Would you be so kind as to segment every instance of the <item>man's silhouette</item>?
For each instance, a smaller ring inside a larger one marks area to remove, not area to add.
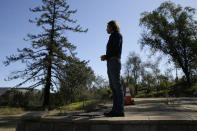
[[[122,43],[122,35],[120,34],[120,30],[119,26],[116,21],[110,21],[107,26],[107,33],[111,35],[110,36],[107,44],[106,55],[102,55],[101,58],[102,61],[107,61],[107,72],[109,80],[110,87],[112,91],[113,99],[113,106],[111,111],[103,114],[107,117],[119,117],[124,116],[124,102],[123,97],[124,97],[123,93],[123,89],[120,82],[120,75],[121,65],[121,61]]]

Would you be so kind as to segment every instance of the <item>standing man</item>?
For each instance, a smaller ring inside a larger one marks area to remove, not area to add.
[[[111,111],[107,113],[104,113],[104,116],[109,117],[120,117],[124,116],[124,102],[123,97],[124,97],[123,93],[123,89],[120,82],[120,77],[121,63],[120,58],[121,60],[122,44],[122,35],[120,34],[120,30],[119,26],[117,22],[112,20],[112,21],[109,22],[107,26],[107,33],[111,35],[110,36],[107,45],[106,55],[102,55],[101,57],[101,61],[107,61],[107,72],[109,80],[110,87],[112,91],[113,99],[113,106]]]

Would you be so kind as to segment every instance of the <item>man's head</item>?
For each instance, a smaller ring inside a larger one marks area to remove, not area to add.
[[[120,29],[118,23],[116,21],[112,20],[113,21],[108,22],[107,29],[107,33],[110,34],[114,32],[120,32]]]

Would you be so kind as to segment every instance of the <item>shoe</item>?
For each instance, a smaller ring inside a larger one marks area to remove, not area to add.
[[[111,112],[106,112],[105,111],[104,116],[115,113],[114,111],[109,111]]]
[[[110,113],[104,113],[104,116],[107,117],[124,117],[125,116],[124,113],[119,113],[111,112],[113,113],[108,112]]]

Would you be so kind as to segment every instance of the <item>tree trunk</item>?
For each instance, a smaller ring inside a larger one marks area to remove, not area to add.
[[[51,80],[51,76],[52,64],[53,50],[54,38],[53,40],[54,36],[55,29],[54,31],[55,22],[56,6],[56,4],[54,4],[53,7],[53,15],[52,13],[53,20],[51,26],[50,40],[50,44],[48,48],[49,53],[48,57],[47,61],[48,60],[47,70],[46,83],[44,93],[44,100],[43,105],[46,109],[48,107],[49,109],[50,101],[50,94]]]
[[[187,85],[190,86],[191,84],[191,82],[190,73],[188,72],[185,73],[187,81]]]
[[[50,93],[51,79],[51,64],[50,63],[52,62],[49,62],[49,65],[47,71],[46,83],[44,91],[44,100],[43,105],[45,108],[49,107],[50,103],[49,101],[50,99]]]
[[[183,67],[182,69],[186,77],[187,83],[189,87],[191,84],[190,71],[189,73],[187,65],[184,69]]]
[[[135,97],[138,93],[138,88],[136,83],[135,86]]]

